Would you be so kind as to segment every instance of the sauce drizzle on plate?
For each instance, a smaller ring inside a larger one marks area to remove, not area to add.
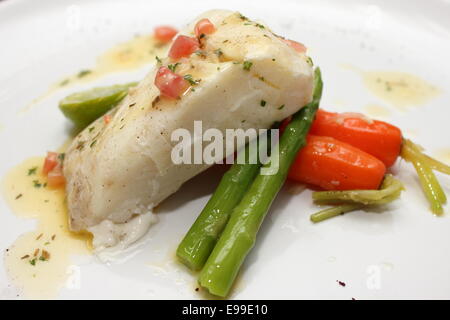
[[[54,298],[58,292],[78,268],[71,263],[70,255],[86,255],[90,254],[89,244],[91,239],[89,234],[76,234],[69,231],[67,213],[65,202],[65,193],[63,189],[51,189],[46,186],[46,178],[42,173],[43,157],[31,157],[10,170],[3,181],[3,195],[12,212],[21,218],[37,220],[36,228],[19,236],[15,242],[9,246],[5,254],[5,263],[6,269],[13,283],[22,291],[25,298],[44,299]]]

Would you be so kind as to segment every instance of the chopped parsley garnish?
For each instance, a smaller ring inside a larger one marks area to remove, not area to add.
[[[178,63],[173,64],[169,64],[168,67],[172,72],[175,72],[176,68],[180,63],[176,62]]]
[[[286,106],[284,104],[282,105],[277,109],[280,110],[282,109]]]
[[[252,62],[248,61],[244,61],[243,64],[243,69],[247,71],[249,71],[253,64]]]
[[[97,140],[95,140],[90,144],[90,148],[91,148],[96,144]]]
[[[69,79],[66,79],[60,82],[60,86],[64,86],[68,84],[69,83]]]
[[[239,17],[240,19],[246,21],[244,20],[249,20],[247,17],[239,13]]]
[[[261,29],[265,29],[264,25],[257,23],[256,22],[255,26],[261,28]]]
[[[79,141],[77,145],[76,149],[81,151],[82,150],[83,150],[85,142],[86,141]]]
[[[266,104],[266,101],[265,100],[261,100],[260,104],[263,108]]]
[[[19,194],[15,197],[16,200],[22,197],[24,195],[21,193]]]
[[[157,56],[155,56],[155,58],[157,62],[158,63],[162,63],[162,60]]]
[[[29,169],[28,170],[28,176],[36,174],[37,168],[37,166],[33,167]]]
[[[197,50],[196,52],[195,50],[195,54],[202,57],[206,57],[206,55],[205,51],[201,50]]]
[[[214,49],[214,53],[219,57],[223,55],[223,53],[221,49],[219,48],[215,50]]]
[[[61,153],[58,155],[58,159],[61,161],[64,161],[65,157],[65,153]]]
[[[313,66],[313,62],[311,58],[312,57],[307,56],[306,61],[311,67]]]
[[[36,258],[33,259],[28,262],[33,266],[37,265],[36,264]]]
[[[79,72],[77,76],[79,78],[83,77],[93,72],[90,70],[83,70]]]
[[[89,132],[91,132],[96,128],[94,126],[89,128]]]
[[[188,74],[184,76],[184,79],[190,83],[192,85],[196,85],[201,81],[200,79],[196,80],[194,80],[191,74]]]
[[[39,181],[40,180],[33,180],[33,185],[35,188],[39,188],[43,186],[42,185]]]

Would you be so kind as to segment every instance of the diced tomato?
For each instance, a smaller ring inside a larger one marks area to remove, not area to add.
[[[104,115],[103,119],[105,124],[109,124],[111,120],[111,116],[109,115]]]
[[[353,146],[330,137],[308,135],[306,146],[299,151],[294,162],[289,171],[288,177],[293,180],[318,186],[326,190],[346,190],[369,189],[378,189],[386,171],[385,164],[373,156]]]
[[[302,43],[292,40],[286,39],[282,39],[282,40],[298,52],[301,53],[302,53],[306,52],[307,48]]]
[[[58,153],[54,152],[48,152],[46,157],[44,161],[43,170],[44,175],[46,175],[54,168],[55,168],[58,163]]]
[[[402,141],[402,134],[399,128],[388,123],[381,121],[364,118],[364,116],[352,113],[344,114],[329,112],[319,109],[310,131],[311,134],[323,136],[329,136],[352,145],[374,156],[383,162],[387,168],[392,166],[395,162],[400,153]]]
[[[197,39],[195,38],[182,35],[179,35],[174,41],[170,49],[169,53],[169,57],[175,60],[179,59],[183,57],[187,57],[191,55],[191,54],[199,49],[199,43]]]
[[[203,34],[205,35],[207,34],[211,34],[215,32],[215,28],[213,24],[210,20],[205,18],[198,21],[194,28],[196,36],[199,37]]]
[[[52,188],[57,188],[63,186],[65,183],[65,179],[63,174],[62,165],[59,163],[48,173],[47,178],[47,185]]]
[[[154,29],[154,36],[156,40],[166,43],[171,41],[173,38],[178,32],[178,30],[170,26],[159,26]]]
[[[159,68],[155,78],[155,84],[163,95],[170,98],[177,98],[186,91],[189,86],[188,82],[181,76],[173,72],[165,66]]]

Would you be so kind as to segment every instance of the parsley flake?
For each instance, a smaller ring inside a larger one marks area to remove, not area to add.
[[[200,79],[196,80],[194,80],[191,74],[188,74],[183,77],[186,81],[187,81],[192,85],[196,85],[201,81]]]
[[[243,69],[247,71],[249,71],[253,64],[252,62],[248,61],[244,61],[243,64]]]
[[[35,188],[39,188],[43,185],[38,181],[40,180],[33,180],[32,183],[33,181],[33,185]]]
[[[168,67],[172,72],[175,72],[176,68],[180,63],[176,62],[178,63],[173,64],[169,64]]]
[[[90,70],[83,70],[79,72],[77,76],[79,78],[81,78],[93,72]]]
[[[223,53],[221,49],[219,48],[215,50],[214,49],[214,53],[219,57],[223,55]]]

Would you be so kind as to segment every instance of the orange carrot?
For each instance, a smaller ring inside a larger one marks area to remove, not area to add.
[[[326,190],[346,190],[369,189],[378,189],[381,183],[386,170],[385,164],[373,156],[349,144],[342,142],[331,137],[309,135],[307,138],[307,144],[298,154],[293,164],[290,169],[288,177],[293,180],[318,186]]]
[[[402,141],[402,135],[400,129],[392,125],[382,121],[368,119],[360,114],[352,113],[341,113],[343,114],[329,112],[319,109],[310,131],[311,134],[322,136],[329,136],[352,145],[372,155],[382,161],[386,167],[392,166],[395,162],[400,153]]]

